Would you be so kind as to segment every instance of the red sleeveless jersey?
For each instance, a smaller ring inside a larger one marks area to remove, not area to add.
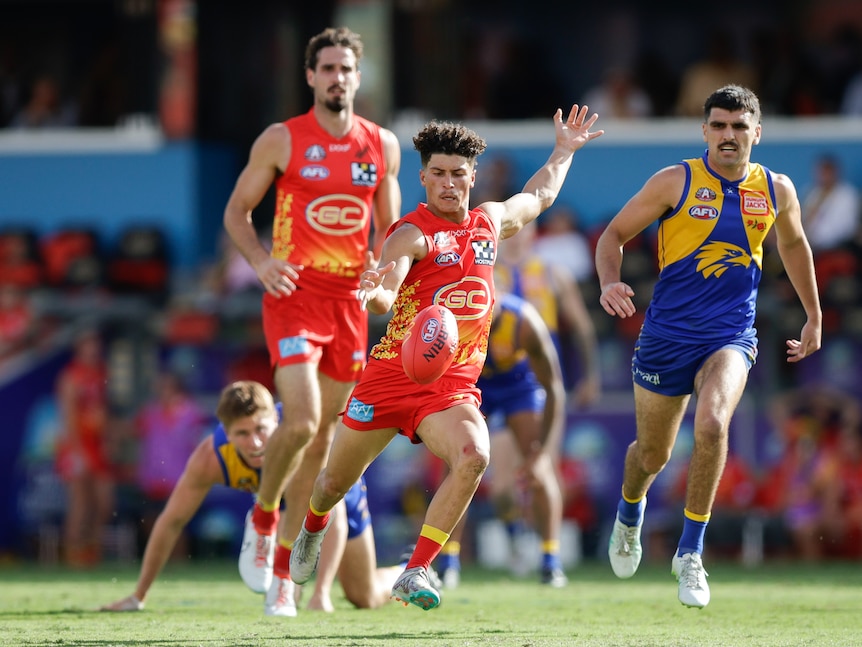
[[[390,232],[407,222],[417,226],[424,234],[429,251],[425,258],[413,264],[400,288],[386,332],[378,344],[372,348],[371,357],[389,364],[403,374],[400,351],[406,330],[419,311],[432,304],[443,305],[450,309],[458,320],[459,342],[454,361],[443,377],[463,379],[475,384],[485,361],[494,297],[493,271],[496,254],[497,228],[491,218],[481,210],[475,209],[468,212],[468,218],[459,225],[432,214],[424,203],[392,225]]]
[[[291,156],[285,172],[276,179],[276,201],[273,228],[273,256],[304,267],[297,282],[299,287],[332,298],[354,298],[369,242],[373,196],[385,172],[385,158],[378,125],[354,114],[352,130],[345,137],[335,138],[324,130],[310,111],[284,122],[291,134]]]

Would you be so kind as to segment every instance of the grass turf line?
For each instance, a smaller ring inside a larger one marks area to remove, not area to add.
[[[26,646],[139,647],[143,646],[264,647],[289,645],[316,647],[345,646],[447,647],[654,646],[839,646],[860,644],[859,619],[862,615],[862,569],[859,564],[770,564],[752,570],[721,562],[709,563],[712,602],[705,610],[684,609],[676,599],[677,586],[668,566],[644,565],[632,580],[616,580],[606,563],[586,563],[569,572],[570,585],[563,589],[542,588],[535,579],[513,579],[506,573],[467,569],[459,589],[444,592],[441,608],[428,612],[394,603],[375,611],[354,610],[334,587],[335,614],[301,611],[297,618],[270,618],[263,616],[263,597],[247,591],[237,575],[235,562],[198,562],[183,566],[169,565],[151,591],[144,613],[105,614],[94,611],[98,606],[131,593],[137,568],[104,566],[92,572],[41,569],[35,565],[0,567],[0,645]]]

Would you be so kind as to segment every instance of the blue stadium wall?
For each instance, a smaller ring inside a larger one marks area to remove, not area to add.
[[[140,224],[155,225],[165,230],[176,267],[189,268],[216,255],[224,206],[247,152],[193,142],[165,142],[157,131],[140,130],[43,133],[0,132],[0,228],[24,224],[44,233],[67,227],[85,226],[97,229],[109,247],[124,228]],[[606,134],[577,155],[559,200],[578,210],[582,226],[591,227],[606,221],[653,172],[684,157],[698,156],[704,148],[698,120],[656,120],[645,122],[604,122]],[[835,154],[844,164],[846,177],[862,188],[862,119],[766,119],[762,143],[755,150],[755,159],[780,172],[790,174],[801,193],[810,181],[813,162],[822,153]],[[516,181],[522,184],[547,157],[552,147],[553,130],[549,122],[470,123],[490,144],[479,165],[497,155],[509,156],[515,164]],[[425,197],[418,180],[419,160],[410,140],[422,123],[402,122],[394,125],[404,150],[400,176],[405,211]]]

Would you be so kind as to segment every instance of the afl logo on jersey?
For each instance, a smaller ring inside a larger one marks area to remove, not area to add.
[[[718,210],[712,206],[699,204],[692,206],[689,210],[689,215],[694,218],[700,220],[710,220],[715,219],[718,215]]]
[[[491,307],[491,290],[487,282],[480,278],[468,276],[458,282],[444,286],[438,290],[434,297],[434,303],[445,306],[450,309],[458,320],[472,320],[479,319],[486,315]]]
[[[354,196],[346,194],[334,194],[321,197],[311,202],[306,209],[306,219],[310,226],[319,232],[334,236],[347,236],[361,231],[369,220],[369,216],[366,204]]]
[[[442,252],[435,258],[435,264],[442,267],[447,267],[455,265],[459,263],[461,259],[461,255],[454,251]]]
[[[312,162],[318,162],[326,158],[326,154],[325,149],[320,145],[315,144],[311,146],[305,151],[304,158]]]
[[[301,177],[308,180],[315,180],[313,181],[322,180],[328,178],[330,173],[329,169],[323,166],[316,165],[304,166],[300,171]]]

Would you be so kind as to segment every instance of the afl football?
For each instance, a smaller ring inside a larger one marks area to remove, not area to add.
[[[413,381],[419,384],[429,384],[440,378],[450,366],[454,358],[459,339],[457,321],[453,313],[444,306],[434,304],[427,307],[418,313],[407,331],[401,348],[402,364],[406,375]]]

